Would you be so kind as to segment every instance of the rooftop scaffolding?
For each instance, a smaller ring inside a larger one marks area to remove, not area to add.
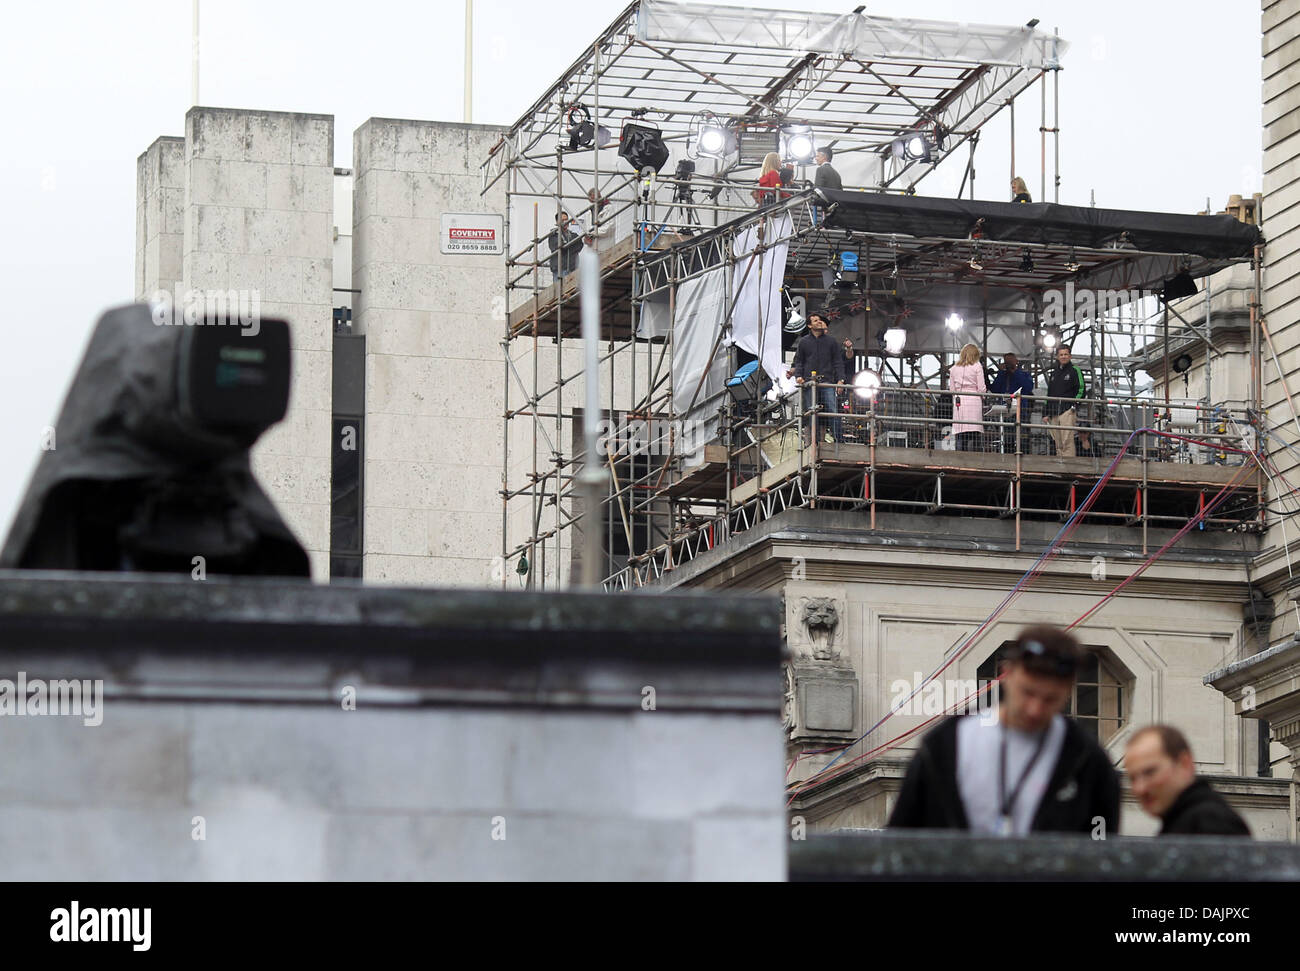
[[[1223,491],[1208,525],[1228,528],[1259,519],[1258,482],[1240,443],[1250,436],[1247,409],[1134,396],[1134,375],[1160,330],[1138,306],[1180,274],[1199,279],[1235,263],[1258,264],[1259,233],[1230,219],[927,198],[896,194],[977,137],[988,120],[1036,81],[1057,73],[1063,42],[1028,28],[993,28],[645,1],[631,5],[501,139],[484,164],[484,187],[506,179],[508,230],[502,559],[520,566],[529,586],[564,585],[577,564],[585,510],[574,486],[584,459],[579,429],[578,281],[566,254],[574,243],[553,226],[557,211],[573,217],[575,236],[598,250],[602,278],[601,363],[606,499],[592,520],[601,532],[607,589],[644,586],[683,561],[789,506],[860,508],[874,526],[877,508],[1014,519],[1066,516],[1104,474],[1104,488],[1087,515],[1141,527],[1134,539],[1145,547],[1148,528],[1178,523]],[[1098,433],[1089,457],[1056,456],[1052,430],[1030,405],[1010,411],[988,395],[978,449],[957,452],[946,375],[960,344],[973,339],[988,355],[1015,351],[1031,365],[1046,356],[1045,337],[1075,347],[1086,338],[1090,396],[1077,409]],[[755,208],[755,170],[741,150],[722,160],[698,154],[702,118],[742,137],[799,122],[842,157],[866,159],[870,192],[815,190],[798,175]],[[841,401],[842,442],[821,442],[828,417],[780,389],[795,337],[792,312],[820,311],[855,346],[851,370],[877,373],[883,389],[869,403]],[[607,139],[627,119],[657,124],[672,160],[698,163],[665,175],[631,171]],[[1051,323],[1049,297],[1068,289],[1116,295],[1098,314]],[[915,132],[944,138],[928,164],[896,158],[890,143]],[[890,327],[908,331],[904,353],[888,353],[881,336]],[[592,146],[572,148],[572,127],[591,123]],[[749,361],[759,361],[751,384],[726,384]],[[844,285],[850,251],[861,275]],[[963,318],[961,335],[943,325],[951,313]]]

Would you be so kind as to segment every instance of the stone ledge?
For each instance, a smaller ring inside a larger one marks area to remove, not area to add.
[[[1258,842],[1240,838],[1196,837],[1151,839],[1124,837],[1095,841],[1083,836],[1052,835],[991,839],[940,831],[907,831],[842,833],[813,836],[791,844],[789,855],[790,881],[1092,881],[1096,882],[1239,881],[1300,881],[1300,846],[1277,842]]]
[[[779,718],[779,605],[771,598],[731,595],[614,596],[594,593],[517,593],[314,584],[286,580],[192,581],[187,578],[0,571],[0,676],[22,670],[31,678],[103,679],[105,698],[279,702],[338,705],[341,684],[355,685],[360,699],[396,706],[420,705],[640,709],[644,686],[655,688],[657,710],[769,714]]]

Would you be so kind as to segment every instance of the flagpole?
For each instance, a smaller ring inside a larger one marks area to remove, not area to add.
[[[472,110],[472,38],[473,0],[465,0],[465,54],[464,105],[464,122],[467,124],[471,122]]]
[[[192,7],[192,105],[197,106],[199,102],[199,0],[193,0]]]

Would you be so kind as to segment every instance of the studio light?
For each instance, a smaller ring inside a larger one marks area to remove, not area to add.
[[[641,174],[647,168],[656,173],[661,170],[668,160],[670,153],[663,140],[662,133],[656,128],[643,124],[628,122],[623,127],[618,154],[628,162],[634,170]]]
[[[786,309],[786,318],[783,329],[788,333],[794,334],[802,332],[807,326],[806,319],[800,312],[787,291],[782,288],[783,303]]]
[[[574,151],[592,146],[595,140],[596,129],[590,119],[589,110],[583,105],[579,104],[573,106],[568,113],[569,150]]]
[[[905,329],[896,327],[892,327],[884,331],[883,338],[883,342],[886,352],[892,355],[900,355],[903,351],[906,343],[907,333]]]
[[[959,331],[964,325],[964,320],[958,313],[952,313],[946,318],[945,323],[948,330],[952,332]]]
[[[740,166],[762,165],[767,154],[780,151],[780,132],[778,128],[762,126],[742,129],[738,137],[739,162]]]
[[[891,152],[896,159],[907,161],[919,161],[929,164],[932,160],[932,147],[930,142],[922,133],[911,133],[894,140],[891,144]]]
[[[1161,297],[1165,302],[1195,295],[1198,293],[1197,285],[1188,272],[1184,270],[1173,277],[1166,282],[1161,292]]]
[[[1177,373],[1182,374],[1186,372],[1191,368],[1193,361],[1190,355],[1183,353],[1178,356],[1172,363],[1173,370]]]
[[[783,130],[785,137],[785,158],[798,164],[810,164],[815,160],[816,150],[815,140],[811,126],[787,126]]]
[[[1042,346],[1049,351],[1054,349],[1060,340],[1058,336],[1054,331],[1048,330],[1043,332],[1041,339]]]
[[[840,288],[847,289],[853,288],[859,285],[859,260],[857,252],[849,249],[839,253],[839,267],[836,273],[835,285]]]
[[[739,368],[733,377],[726,382],[726,387],[731,396],[739,403],[752,401],[759,397],[761,374],[758,361],[750,361]]]
[[[882,385],[881,376],[873,370],[867,369],[858,373],[853,380],[854,391],[858,397],[869,400],[875,397]]]
[[[702,123],[696,142],[696,155],[720,159],[724,159],[735,152],[737,147],[736,135],[727,127],[719,121],[714,120]]]

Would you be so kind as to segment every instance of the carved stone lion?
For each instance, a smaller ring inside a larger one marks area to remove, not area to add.
[[[838,654],[835,644],[835,639],[838,627],[838,613],[834,599],[829,597],[804,598],[800,618],[809,642],[812,647],[812,657],[817,660],[833,660]]]

